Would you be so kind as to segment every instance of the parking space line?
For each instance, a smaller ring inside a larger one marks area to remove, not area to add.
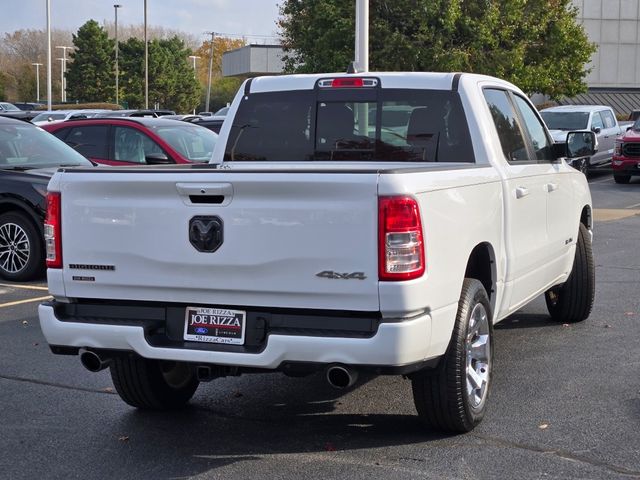
[[[47,291],[48,287],[35,286],[21,285],[6,284],[0,283],[0,287],[5,287],[21,289],[34,290],[38,290]]]
[[[27,299],[16,301],[0,304],[0,308],[8,307],[26,303],[48,300],[49,300],[53,298],[52,296],[43,296],[45,297],[40,297]]]

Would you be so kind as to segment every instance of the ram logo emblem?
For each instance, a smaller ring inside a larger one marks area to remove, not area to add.
[[[189,223],[189,239],[191,244],[200,252],[214,252],[223,244],[223,222],[218,216],[196,216],[191,219]]]

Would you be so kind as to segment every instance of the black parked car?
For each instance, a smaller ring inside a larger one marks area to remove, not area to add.
[[[29,123],[13,119],[0,117],[0,277],[11,281],[24,281],[33,279],[43,274],[45,256],[43,222],[46,209],[46,189],[50,178],[57,168],[63,166],[90,166],[92,163],[56,137]]]
[[[181,120],[198,125],[202,126],[218,134],[219,134],[220,130],[225,119],[225,116],[214,116],[196,117],[191,116]]]

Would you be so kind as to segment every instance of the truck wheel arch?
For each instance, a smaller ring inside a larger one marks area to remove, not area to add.
[[[495,252],[491,244],[487,242],[483,242],[474,247],[469,256],[466,267],[464,278],[474,278],[481,282],[485,289],[490,301],[492,311],[495,312],[496,290],[496,261]]]

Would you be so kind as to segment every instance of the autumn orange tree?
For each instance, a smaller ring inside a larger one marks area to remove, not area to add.
[[[240,48],[246,45],[246,41],[242,39],[234,39],[223,37],[214,37],[213,46],[212,85],[211,91],[210,110],[214,111],[231,101],[243,79],[239,78],[227,77],[222,77],[222,57],[224,52]],[[205,40],[193,55],[200,57],[197,61],[197,78],[201,86],[201,97],[204,103],[208,81],[209,64],[211,56],[211,40]]]

